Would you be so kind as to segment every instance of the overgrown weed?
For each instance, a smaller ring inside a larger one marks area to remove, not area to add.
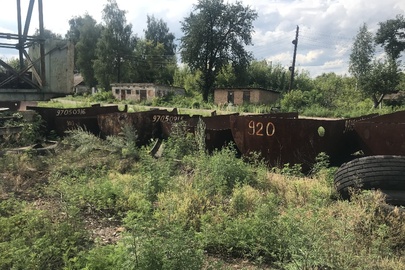
[[[43,168],[50,176],[41,191],[45,198],[55,201],[65,218],[55,222],[47,217],[51,212],[44,209],[39,212],[26,212],[23,220],[19,215],[25,212],[4,204],[0,209],[4,224],[4,237],[16,237],[7,247],[16,254],[31,256],[24,241],[33,245],[40,255],[39,260],[48,260],[40,248],[48,251],[54,247],[57,260],[51,262],[54,268],[82,269],[87,268],[122,269],[202,269],[205,255],[213,255],[217,258],[244,260],[261,269],[279,268],[284,269],[402,269],[405,264],[403,250],[405,239],[403,216],[397,211],[381,211],[384,199],[379,192],[365,192],[353,194],[351,202],[336,200],[331,179],[335,168],[329,168],[325,158],[321,160],[311,176],[302,176],[294,167],[284,170],[271,170],[258,158],[247,163],[237,156],[232,146],[209,153],[202,151],[197,142],[203,138],[202,132],[197,139],[180,127],[178,133],[167,141],[161,157],[157,159],[151,156],[145,148],[137,148],[118,138],[108,141],[103,141],[88,134],[79,134],[65,140],[54,156],[47,159]],[[96,218],[117,220],[126,229],[121,238],[116,244],[83,243],[75,236],[86,237],[78,221],[89,214]],[[22,226],[35,232],[33,240],[27,240],[10,233],[17,223],[6,217],[19,216]],[[27,157],[17,156],[0,165],[5,171],[17,173]],[[20,260],[13,264],[9,259],[5,259],[5,268],[15,267],[25,264],[30,268],[35,269],[28,261]],[[135,155],[128,155],[121,150],[132,146]],[[38,227],[55,231],[54,236]],[[40,222],[34,215],[45,218]],[[63,243],[63,237],[69,240]],[[122,166],[129,167],[123,171]]]

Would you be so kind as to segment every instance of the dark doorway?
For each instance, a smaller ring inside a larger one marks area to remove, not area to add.
[[[140,90],[140,101],[143,101],[147,99],[147,94],[146,90]]]
[[[228,93],[227,102],[230,103],[234,104],[234,91],[228,91]]]

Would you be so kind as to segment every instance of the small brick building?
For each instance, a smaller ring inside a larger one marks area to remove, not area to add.
[[[152,100],[153,98],[166,96],[171,93],[178,95],[184,95],[185,93],[184,88],[175,87],[164,85],[159,85],[152,83],[114,83],[116,84],[111,84],[113,96],[118,100],[128,100],[141,101]]]
[[[278,100],[280,96],[280,92],[272,90],[261,88],[257,88],[247,87],[245,88],[242,87],[238,88],[220,88],[214,89],[214,103],[218,105],[229,104],[237,105],[248,104],[270,104],[274,103]]]

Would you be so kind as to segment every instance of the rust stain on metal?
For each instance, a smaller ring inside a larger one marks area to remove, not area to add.
[[[304,170],[310,168],[319,153],[324,152],[330,157],[332,163],[339,163],[346,159],[354,152],[360,150],[358,143],[353,140],[354,132],[347,129],[347,119],[330,120],[314,119],[300,119],[292,117],[284,117],[276,114],[276,115],[231,116],[231,125],[233,137],[241,153],[245,155],[249,155],[253,152],[259,153],[268,162],[270,166],[279,167],[285,164],[302,164]]]
[[[174,124],[182,122],[188,132],[195,133],[200,119],[205,125],[205,137],[206,147],[209,152],[219,149],[228,144],[234,142],[241,154],[247,156],[254,152],[258,153],[272,166],[280,167],[286,164],[302,164],[304,170],[309,169],[314,164],[319,153],[324,152],[328,155],[332,164],[338,165],[351,159],[354,152],[362,150],[366,155],[405,155],[405,111],[398,112],[379,116],[375,114],[367,115],[355,118],[339,119],[323,119],[299,118],[297,113],[280,113],[241,115],[237,114],[217,115],[208,116],[179,114],[177,109],[169,110],[154,109],[147,111],[128,113],[126,108],[121,112],[117,106],[102,107],[97,105],[90,107],[69,109],[59,108],[49,108],[28,106],[27,109],[36,111],[45,121],[47,131],[55,130],[59,136],[63,136],[67,130],[81,127],[103,138],[113,135],[121,135],[125,126],[131,126],[136,130],[139,146],[148,144],[153,139],[166,139],[171,136]]]
[[[365,155],[405,155],[405,111],[401,111],[365,119],[354,123],[354,127],[359,137],[360,137],[362,149]]]
[[[45,123],[48,135],[53,129],[57,135],[63,137],[67,131],[78,128],[82,128],[96,135],[100,134],[100,130],[97,121],[97,116],[108,113],[119,112],[118,106],[101,106],[97,104],[90,107],[72,108],[52,108],[31,106],[27,106],[27,110],[32,110],[37,112],[41,116]],[[125,107],[124,112],[128,109]]]
[[[214,115],[206,117],[196,115],[188,118],[183,119],[184,124],[188,132],[193,133],[197,132],[197,126],[200,119],[205,125],[205,142],[206,148],[210,153],[216,149],[220,149],[225,146],[232,142],[233,142],[233,138],[230,123],[230,118],[231,114],[225,114],[226,115]],[[165,137],[169,137],[172,132],[173,125],[177,122],[163,122],[162,125],[162,129]],[[239,115],[237,114],[232,114],[233,115]]]
[[[178,121],[190,116],[184,115],[179,115],[176,108],[171,111],[155,109],[156,110],[128,113],[120,112],[98,115],[98,125],[99,125],[102,137],[122,134],[123,130],[126,126],[130,126],[136,130],[138,138],[138,145],[144,145],[150,142],[151,139],[157,138],[162,138],[161,122]]]

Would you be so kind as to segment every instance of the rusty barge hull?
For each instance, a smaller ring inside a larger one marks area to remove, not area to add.
[[[192,116],[186,115],[178,114],[177,109],[173,109],[172,111],[155,109],[153,110],[129,113],[123,112],[119,112],[99,115],[97,119],[101,137],[105,138],[108,136],[117,136],[121,135],[126,127],[130,127],[134,129],[138,138],[137,145],[140,146],[148,144],[153,139],[164,139],[164,133],[162,130],[162,123],[169,122],[177,122],[184,121]]]
[[[361,146],[363,151],[366,156],[377,155],[405,155],[405,111],[401,111],[374,117],[354,123],[354,127],[361,141]]]
[[[49,135],[53,130],[58,136],[62,137],[65,136],[68,131],[80,128],[99,136],[100,130],[97,120],[98,115],[106,114],[107,113],[120,112],[119,107],[114,105],[115,106],[101,106],[97,104],[90,107],[72,108],[54,108],[31,106],[27,106],[27,110],[32,110],[38,113],[44,121],[47,135]],[[124,112],[127,108],[125,107]]]
[[[198,116],[198,115],[187,118],[183,121],[186,132],[195,134],[198,130],[199,121],[202,121],[204,127],[205,145],[207,151],[211,152],[222,148],[228,145],[233,142],[233,138],[230,126],[230,115],[238,115],[237,113],[235,114],[216,115],[210,116]],[[169,138],[172,133],[173,127],[177,122],[162,122],[162,130],[165,138]]]
[[[237,146],[243,155],[248,156],[254,153],[259,153],[268,163],[272,167],[281,167],[287,164],[302,164],[304,170],[310,168],[316,161],[316,157],[322,152],[326,153],[330,158],[331,164],[338,164],[349,159],[352,154],[360,149],[360,147],[354,131],[352,125],[359,118],[331,120],[315,119],[301,119],[293,117],[285,117],[274,115],[251,115],[249,116],[231,116],[230,120],[232,133]]]
[[[138,137],[137,146],[148,145],[152,139],[168,139],[172,134],[173,124],[181,122],[188,132],[196,133],[199,119],[205,124],[205,135],[206,149],[211,152],[233,142],[244,157],[258,152],[271,167],[281,167],[287,164],[302,164],[304,170],[309,168],[316,162],[316,158],[322,151],[329,156],[332,165],[339,165],[354,158],[353,153],[363,151],[365,155],[405,155],[405,111],[380,116],[373,114],[356,118],[340,119],[319,119],[299,118],[297,113],[284,113],[244,115],[234,114],[206,116],[197,115],[179,114],[177,109],[169,110],[154,109],[147,111],[128,113],[126,108],[121,112],[117,106],[105,106],[96,105],[89,107],[67,109],[63,108],[50,108],[29,106],[26,108],[35,111],[44,119],[48,135],[53,130],[61,137],[65,136],[68,130],[82,128],[102,138],[109,136],[120,136],[127,125],[135,129]]]

